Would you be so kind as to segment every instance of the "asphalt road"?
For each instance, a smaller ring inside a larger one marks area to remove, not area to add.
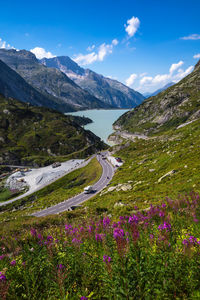
[[[103,170],[102,175],[98,182],[96,182],[93,186],[93,188],[94,192],[92,193],[86,194],[83,192],[67,200],[56,205],[43,210],[32,214],[34,216],[39,217],[46,216],[52,214],[57,214],[65,211],[70,209],[71,207],[80,205],[82,203],[87,200],[91,198],[102,190],[111,180],[114,174],[114,169],[112,165],[105,159],[104,158],[103,160],[101,155],[97,155],[97,158],[101,165]],[[107,152],[103,154],[107,155]]]

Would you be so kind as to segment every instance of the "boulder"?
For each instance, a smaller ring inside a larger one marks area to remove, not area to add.
[[[172,170],[170,171],[158,179],[158,183],[159,183],[165,178],[171,176],[177,172],[176,170]]]

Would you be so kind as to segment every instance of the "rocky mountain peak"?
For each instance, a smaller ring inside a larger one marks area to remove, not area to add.
[[[67,56],[60,56],[49,59],[45,58],[44,58],[39,61],[44,65],[48,67],[56,68],[60,70],[66,74],[67,75],[72,72],[78,75],[84,75],[85,70],[82,68],[74,61],[69,57]]]
[[[85,69],[81,67],[67,56],[54,57],[56,58],[44,59],[40,62],[46,65],[44,66],[56,68],[64,73],[78,85],[89,93],[102,101],[106,104],[108,104],[116,108],[132,108],[138,105],[144,100],[144,96],[130,88],[115,80],[110,79],[103,76],[89,69]]]
[[[18,50],[20,51],[13,49],[8,50],[6,49],[0,49],[0,52],[1,58],[4,62],[4,57],[6,61],[7,59],[7,64],[13,65],[13,66],[17,64],[15,63],[26,64],[38,63],[38,61],[36,57],[32,52],[25,50]]]

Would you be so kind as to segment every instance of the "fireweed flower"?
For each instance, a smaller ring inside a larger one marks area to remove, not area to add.
[[[51,241],[50,242],[54,240],[52,236],[47,236],[47,241]]]
[[[196,216],[197,215],[193,214],[193,221],[196,223],[200,222],[199,221]]]
[[[159,225],[158,228],[160,231],[163,231],[167,232],[171,231],[171,224],[166,222],[164,222],[164,223]]]
[[[103,226],[106,227],[110,224],[111,220],[107,217],[108,218],[104,218],[103,221]]]
[[[149,235],[150,239],[153,239],[155,237],[153,236],[155,235],[151,234]]]
[[[132,236],[134,241],[137,241],[139,238],[140,234],[138,230],[136,229],[138,228],[134,228],[134,230],[132,232]]]
[[[6,277],[1,271],[0,273],[0,283],[2,281],[6,281]]]
[[[78,228],[74,228],[72,231],[73,234],[77,233],[78,231],[79,233],[79,229]]]
[[[37,234],[37,233],[36,229],[32,228],[31,229],[31,234],[34,238]]]
[[[160,217],[164,217],[165,215],[166,214],[162,211],[160,211],[159,214]]]
[[[116,239],[125,237],[124,236],[124,230],[119,228],[115,228],[113,233],[113,237]]]
[[[137,224],[139,220],[137,216],[135,215],[131,216],[130,215],[128,223],[131,224],[136,223]]]
[[[39,234],[37,235],[38,239],[42,240],[43,238],[41,234]]]
[[[89,225],[88,230],[89,233],[92,233],[94,230],[93,226]]]
[[[111,262],[111,257],[104,255],[103,257],[103,261],[107,264]]]
[[[5,256],[6,255],[1,255],[0,258],[0,260],[3,260]]]
[[[59,270],[62,270],[66,267],[64,265],[60,264],[58,264],[57,267]]]
[[[105,235],[101,234],[97,234],[96,233],[95,238],[97,242],[102,242],[102,237]]]
[[[184,245],[190,247],[188,246],[193,246],[198,245],[199,247],[200,243],[200,239],[198,242],[197,239],[197,238],[193,236],[189,236],[189,238],[183,240],[182,243]]]
[[[113,232],[113,236],[116,241],[117,249],[117,250],[120,256],[123,256],[127,251],[127,246],[129,241],[127,237],[128,236],[125,236],[124,230],[120,228],[115,228]]]
[[[112,225],[112,228],[116,228],[117,227],[117,223],[114,222]]]
[[[72,230],[74,228],[70,225],[65,225],[65,230],[68,231]]]
[[[190,236],[189,239],[190,243],[191,243],[195,244],[197,241],[197,240],[194,236]]]
[[[82,241],[76,238],[73,238],[72,241],[73,244],[75,245],[79,245],[83,242]]]
[[[81,232],[83,232],[85,230],[83,226],[81,226],[79,230]]]
[[[11,267],[12,266],[15,266],[16,265],[16,261],[14,260],[10,262]]]

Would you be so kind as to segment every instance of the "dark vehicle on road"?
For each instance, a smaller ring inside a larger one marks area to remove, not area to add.
[[[61,163],[59,162],[55,162],[52,164],[52,168],[55,168],[61,166]]]
[[[118,162],[122,162],[121,158],[117,157],[116,160]]]

